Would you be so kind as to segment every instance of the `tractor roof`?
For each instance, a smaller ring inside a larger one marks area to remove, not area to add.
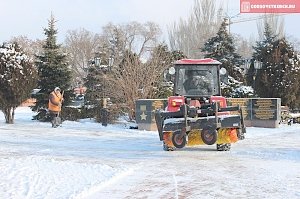
[[[218,65],[222,64],[218,61],[210,58],[207,58],[203,59],[184,59],[178,60],[174,63],[177,64],[182,64],[186,65],[193,64],[203,64],[208,65],[208,64],[210,65],[214,64],[212,65]]]

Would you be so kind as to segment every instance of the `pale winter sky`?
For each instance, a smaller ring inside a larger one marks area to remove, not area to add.
[[[52,12],[54,16],[57,20],[56,27],[59,31],[58,36],[58,41],[63,42],[67,31],[80,28],[84,28],[95,33],[101,32],[101,28],[111,22],[115,24],[127,23],[133,21],[143,22],[152,21],[157,23],[161,26],[162,30],[166,33],[167,27],[179,20],[180,17],[185,18],[189,16],[195,0],[114,0],[110,1],[104,0],[30,0],[23,1],[17,0],[0,0],[1,9],[0,16],[0,43],[8,40],[12,37],[21,35],[29,37],[31,39],[45,39],[43,28],[47,27],[48,20]],[[240,34],[247,38],[251,36],[256,37],[257,33],[255,21],[231,24],[231,32]],[[292,35],[300,40],[299,32],[300,28],[295,25],[300,20],[300,14],[291,14],[285,15],[286,31],[287,35]],[[239,8],[240,0],[217,0],[222,3],[229,16],[234,16],[239,13]],[[242,18],[250,18],[255,16],[255,14],[242,14],[236,17],[231,20],[238,20]],[[166,34],[163,39],[167,40]]]

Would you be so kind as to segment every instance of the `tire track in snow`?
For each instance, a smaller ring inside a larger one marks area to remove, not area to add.
[[[109,179],[97,185],[95,185],[83,191],[75,196],[70,197],[76,199],[87,199],[96,197],[97,198],[98,193],[102,191],[104,189],[114,185],[115,184],[119,181],[131,175],[137,170],[141,168],[141,166],[134,167],[121,172],[117,173]]]
[[[176,178],[175,173],[173,173],[173,177],[175,189],[175,199],[178,199],[178,193],[177,182]]]

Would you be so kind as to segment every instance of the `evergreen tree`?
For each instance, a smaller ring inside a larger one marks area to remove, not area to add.
[[[264,40],[256,42],[256,46],[253,47],[254,49],[252,64],[251,74],[249,74],[249,82],[252,77],[252,84],[257,95],[261,97],[266,97],[271,96],[273,91],[271,90],[272,83],[268,77],[265,75],[267,74],[266,69],[267,65],[268,65],[273,62],[271,54],[272,54],[273,44],[276,40],[277,38],[275,34],[273,32],[269,24],[267,22],[265,25],[264,38]],[[254,67],[254,60],[262,63],[262,68],[259,70],[255,70]],[[272,72],[270,71],[269,72],[271,77]],[[249,70],[248,73],[250,72]]]
[[[38,69],[39,80],[38,83],[38,87],[40,90],[37,94],[36,98],[37,100],[36,104],[33,108],[33,111],[37,111],[41,114],[41,111],[46,109],[48,105],[48,97],[55,87],[60,87],[63,91],[67,91],[64,96],[65,101],[64,102],[65,105],[69,100],[68,94],[71,94],[70,88],[71,76],[71,72],[68,66],[66,59],[66,54],[61,52],[61,45],[58,45],[56,39],[57,31],[55,28],[55,19],[51,14],[51,18],[48,22],[48,28],[45,28],[44,31],[46,38],[45,44],[43,46],[43,52],[39,55],[36,56],[37,60],[36,62]]]
[[[35,88],[37,80],[37,72],[36,68],[33,63],[18,45],[17,43],[10,44],[6,43],[0,47],[0,104],[0,110],[4,113],[5,117],[6,123],[14,123],[14,112],[17,107],[23,102],[30,97],[31,92]]]
[[[212,58],[217,60],[221,62],[222,63],[221,67],[223,67],[227,70],[228,74],[238,81],[242,82],[244,81],[242,73],[242,71],[239,66],[242,64],[242,60],[240,55],[236,53],[236,49],[233,41],[233,37],[228,33],[227,28],[228,24],[225,19],[222,23],[216,36],[209,39],[201,50],[206,54],[205,58]]]
[[[95,108],[99,108],[102,107],[101,99],[104,97],[104,84],[105,80],[104,75],[108,72],[108,68],[100,67],[103,66],[107,66],[107,64],[103,56],[103,55],[98,54],[100,55],[95,55],[95,59],[90,61],[90,65],[88,69],[87,78],[86,76],[84,85],[88,88],[86,93],[85,96],[85,105],[91,105]]]
[[[295,52],[293,48],[285,38],[278,39],[273,35],[271,30],[268,24],[265,29],[265,40],[257,44],[253,58],[262,62],[262,69],[257,71],[255,82],[255,86],[257,94],[261,97],[271,97],[281,98],[283,106],[284,105],[292,106],[296,104],[297,96],[299,92],[300,82],[300,75],[299,58]]]
[[[296,100],[290,104],[290,106],[292,110],[296,110],[296,108],[299,112],[300,108],[300,87],[299,85],[298,92],[296,95]],[[299,79],[298,81],[300,81]]]

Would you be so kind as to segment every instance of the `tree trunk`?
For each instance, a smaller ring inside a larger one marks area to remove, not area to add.
[[[6,122],[6,123],[10,124],[13,124],[14,122],[14,118],[15,108],[13,107],[7,107],[9,108],[5,108],[4,113],[5,118]]]
[[[131,121],[135,120],[135,104],[133,102],[129,102],[128,104],[129,112],[129,120]]]

